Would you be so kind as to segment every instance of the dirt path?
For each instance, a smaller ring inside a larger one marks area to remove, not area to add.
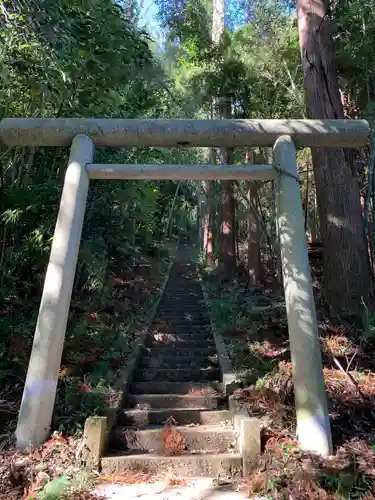
[[[211,478],[200,478],[189,482],[186,486],[167,486],[162,481],[150,484],[141,484],[121,486],[117,485],[103,485],[98,487],[95,492],[100,495],[109,500],[172,500],[176,499],[181,500],[242,500],[249,497],[244,493],[234,491],[232,487],[223,486],[215,487]]]

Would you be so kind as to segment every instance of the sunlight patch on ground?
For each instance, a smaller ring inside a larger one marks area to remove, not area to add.
[[[212,479],[208,478],[203,478],[194,480],[187,480],[187,486],[166,486],[165,482],[148,483],[127,485],[115,485],[107,484],[98,486],[94,492],[109,500],[131,500],[135,499],[140,500],[172,500],[176,499],[181,500],[242,500],[249,497],[243,493],[237,492],[222,486],[216,488],[212,483]]]

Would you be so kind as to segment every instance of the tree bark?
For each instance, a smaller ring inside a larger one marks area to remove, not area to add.
[[[333,149],[313,148],[312,153],[314,173],[316,184],[317,200],[323,246],[324,264],[323,278],[325,295],[333,313],[358,313],[361,307],[361,296],[368,304],[372,283],[367,247],[362,218],[358,183],[353,176],[353,167],[343,149],[337,148]],[[344,117],[334,60],[333,44],[329,29],[329,21],[326,17],[328,0],[297,0],[297,11],[307,110],[309,118],[322,119],[339,119]]]
[[[214,240],[216,215],[215,196],[215,181],[207,181],[202,183],[206,196],[206,210],[203,221],[203,251],[205,256],[206,264],[213,266],[215,262]],[[212,27],[211,36],[213,45],[217,45],[219,42],[225,28],[224,14],[225,10],[225,0],[213,0]],[[220,118],[220,114],[217,110],[216,99],[212,99],[211,108],[211,119]],[[216,152],[213,147],[210,152],[210,163],[216,163]]]
[[[259,215],[254,212],[256,205],[257,207],[258,193],[258,186],[256,181],[248,181],[246,184],[246,188],[249,204],[249,208],[247,220],[248,230],[248,262],[249,278],[250,284],[255,285],[260,284],[263,280],[260,246],[261,240],[261,230],[259,220]],[[254,164],[254,155],[252,151],[247,151],[245,161],[247,163]]]
[[[236,247],[235,214],[235,202],[233,190],[233,181],[221,181],[221,195],[220,212],[221,216],[220,235],[219,269],[224,279],[229,279],[234,276],[236,269]],[[228,164],[232,163],[233,149],[227,149],[222,151],[223,163]]]
[[[260,247],[261,236],[260,229],[259,220],[251,207],[248,214],[248,258],[249,278],[251,285],[259,285],[263,280]],[[253,202],[253,206],[256,206],[256,201],[258,194],[257,181],[249,181],[247,184],[247,190],[249,203]]]
[[[202,189],[204,190],[205,204],[205,211],[203,221],[203,251],[205,256],[206,264],[213,267],[215,263],[214,246],[215,218],[215,181],[203,181],[202,184]]]
[[[221,181],[221,216],[220,239],[220,247],[219,266],[221,273],[225,278],[229,279],[234,276],[236,269],[235,233],[235,202],[233,192],[233,181]]]

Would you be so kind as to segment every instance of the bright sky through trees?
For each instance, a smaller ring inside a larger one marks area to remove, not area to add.
[[[159,41],[162,37],[160,27],[157,19],[158,9],[155,0],[138,0],[140,7],[140,26],[147,28],[152,36]],[[247,4],[246,0],[227,0],[227,7],[226,20],[227,26],[231,29],[235,29],[243,25],[246,19],[246,12],[245,5]]]
[[[157,18],[158,9],[155,0],[138,0],[140,7],[140,19],[139,23],[142,28],[146,28],[150,33],[155,40],[155,42],[159,40],[161,35],[160,31],[160,27]]]

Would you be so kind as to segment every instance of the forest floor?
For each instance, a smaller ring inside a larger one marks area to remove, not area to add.
[[[373,355],[375,347],[375,329],[370,322],[366,332],[342,321],[333,324],[324,314],[324,305],[320,300],[319,287],[315,289],[318,308],[318,322],[323,359],[324,373],[335,452],[333,457],[322,459],[300,451],[295,440],[295,413],[289,343],[284,299],[280,292],[276,292],[271,279],[262,290],[256,289],[251,290],[245,282],[238,281],[222,286],[214,276],[206,273],[205,286],[210,298],[211,315],[216,326],[225,338],[236,373],[242,387],[236,393],[251,415],[261,418],[263,423],[262,438],[263,455],[247,486],[249,498],[259,495],[271,499],[293,500],[316,499],[322,500],[345,499],[375,499],[375,359]]]
[[[14,448],[14,433],[29,359],[40,298],[24,301],[19,296],[11,295],[0,307],[0,499],[38,499],[66,498],[85,499],[90,498],[89,492],[95,484],[95,478],[84,471],[82,429],[87,416],[98,415],[117,403],[120,393],[116,386],[119,370],[123,367],[137,337],[150,318],[150,313],[159,297],[176,250],[176,240],[171,240],[148,256],[143,256],[132,266],[124,259],[114,259],[108,270],[106,283],[95,293],[84,291],[73,294],[62,360],[52,427],[54,433],[49,441],[39,448],[28,453],[17,452]]]

